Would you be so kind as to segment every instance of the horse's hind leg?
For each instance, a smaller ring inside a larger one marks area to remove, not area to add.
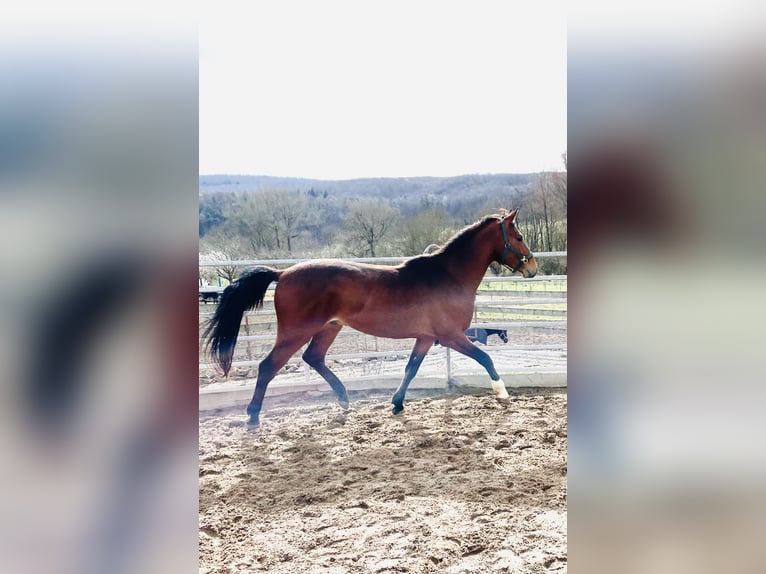
[[[329,348],[342,328],[341,324],[328,323],[322,330],[315,334],[309,346],[303,354],[303,359],[322,376],[336,394],[340,405],[345,410],[349,408],[349,402],[346,389],[342,382],[338,378],[327,366],[325,362],[325,357]]]
[[[499,376],[489,355],[481,349],[471,343],[466,337],[456,339],[442,342],[442,344],[455,350],[475,360],[486,369],[491,379],[491,383],[493,391],[498,399],[508,399],[509,396],[505,387],[505,383]]]
[[[411,381],[415,376],[423,360],[435,340],[432,338],[418,338],[412,352],[405,370],[405,376],[392,398],[393,410],[394,415],[400,413],[404,408],[404,400],[407,389]]]
[[[253,396],[247,408],[247,412],[249,416],[248,426],[257,426],[259,423],[259,415],[267,387],[270,382],[296,351],[309,340],[310,335],[295,337],[280,340],[279,335],[273,349],[259,365],[257,380]]]

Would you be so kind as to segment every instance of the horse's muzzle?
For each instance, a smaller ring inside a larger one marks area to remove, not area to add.
[[[524,278],[530,278],[534,277],[537,273],[537,265],[536,261],[533,256],[520,270]]]

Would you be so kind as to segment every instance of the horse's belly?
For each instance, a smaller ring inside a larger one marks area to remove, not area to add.
[[[462,317],[463,313],[430,313],[422,306],[415,308],[407,308],[380,310],[367,309],[363,312],[349,317],[339,318],[341,322],[357,330],[374,336],[397,339],[429,336],[437,338],[441,335],[457,332],[462,333],[470,322],[470,312],[466,317]]]
[[[343,322],[352,328],[369,335],[385,338],[400,339],[424,337],[425,333],[421,330],[410,328],[405,328],[395,325],[371,325],[364,323]]]

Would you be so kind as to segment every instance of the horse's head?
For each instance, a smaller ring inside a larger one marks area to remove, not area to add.
[[[499,225],[502,232],[503,244],[502,250],[498,249],[497,261],[515,271],[520,271],[525,278],[530,278],[535,276],[537,272],[537,264],[533,254],[523,241],[523,237],[517,229],[514,222],[518,210],[514,210],[501,214],[499,221]]]

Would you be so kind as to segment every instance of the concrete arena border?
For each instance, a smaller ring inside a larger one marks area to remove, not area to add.
[[[255,378],[242,381],[213,384],[199,391],[199,411],[203,413],[240,406],[245,407],[251,398],[255,383]],[[537,367],[528,370],[520,369],[509,372],[500,373],[508,388],[567,388],[567,372],[558,369],[544,370]],[[449,381],[442,376],[429,375],[416,377],[410,385],[410,389],[442,390],[446,393],[463,388],[484,389],[491,393],[490,379],[486,374],[478,375],[467,374],[454,377]],[[401,381],[401,377],[375,376],[354,378],[344,383],[348,391],[394,391]],[[272,383],[266,392],[266,397],[297,393],[311,392],[316,393],[332,393],[325,381]]]

